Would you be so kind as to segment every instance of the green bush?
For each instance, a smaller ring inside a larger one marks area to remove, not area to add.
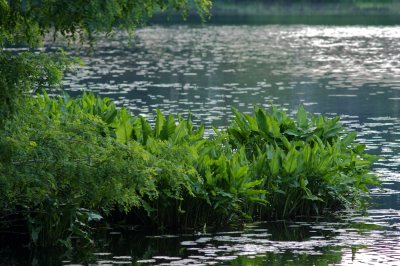
[[[62,239],[67,240],[74,236],[86,236],[88,219],[99,218],[99,213],[107,217],[115,208],[127,213],[133,209],[146,207],[166,193],[171,198],[178,198],[183,186],[190,187],[186,184],[190,171],[183,166],[158,158],[147,151],[140,143],[132,141],[127,145],[117,141],[115,134],[102,119],[85,109],[85,97],[76,101],[68,98],[51,99],[46,96],[35,99],[31,99],[15,119],[9,121],[1,135],[1,143],[4,148],[0,168],[0,183],[4,184],[1,188],[0,210],[4,217],[8,214],[17,214],[27,222],[32,239],[38,245],[51,245]],[[161,189],[165,182],[172,186]],[[79,215],[84,212],[88,215]],[[92,112],[97,111],[91,108]]]
[[[16,218],[25,224],[33,242],[38,245],[70,244],[70,238],[77,237],[90,240],[90,221],[113,217],[116,212],[159,227],[194,227],[206,225],[217,226],[246,219],[288,218],[300,215],[321,214],[326,209],[330,210],[362,206],[368,191],[367,185],[377,184],[377,178],[368,171],[374,158],[364,153],[364,145],[354,142],[356,133],[346,133],[338,118],[313,117],[300,107],[294,120],[282,111],[274,108],[269,113],[257,107],[253,116],[234,111],[236,117],[226,131],[216,131],[216,135],[208,140],[203,137],[204,126],[194,127],[190,115],[185,120],[180,116],[165,116],[157,110],[154,126],[144,118],[131,116],[126,109],[117,109],[112,101],[89,94],[73,99],[66,95],[52,99],[45,93],[35,98],[28,98],[15,117],[6,121],[0,136],[0,194],[0,224],[17,230],[11,220]]]

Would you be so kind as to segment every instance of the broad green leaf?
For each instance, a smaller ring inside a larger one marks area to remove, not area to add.
[[[144,117],[140,117],[141,130],[142,140],[143,145],[145,145],[148,139],[152,134],[152,129],[150,125],[146,120]]]
[[[290,129],[286,129],[288,130],[285,130],[284,134],[291,136],[298,137],[302,134],[298,134],[300,133],[296,131],[298,130]]]
[[[334,126],[336,127],[332,127],[328,129],[325,129],[323,133],[323,137],[326,139],[338,136],[338,134],[344,129],[340,126]]]
[[[321,160],[317,168],[318,169],[320,173],[324,173],[329,170],[330,164],[331,166],[332,158],[331,159],[330,155],[326,155],[325,157],[321,158]]]
[[[234,137],[235,139],[241,143],[244,143],[245,142],[247,138],[241,134],[242,133],[237,130],[232,128],[230,128],[229,130],[228,128],[228,133]]]
[[[164,140],[167,140],[174,134],[176,126],[174,117],[171,115],[169,115],[166,121],[163,126],[163,127],[160,133],[160,138]]]
[[[311,153],[312,155],[310,144],[309,146],[308,144],[304,146],[302,150],[303,159],[307,166],[308,165],[310,164],[311,157]]]
[[[284,163],[283,161],[283,166],[285,170],[288,174],[290,174],[294,173],[297,167],[298,158],[299,154],[297,150],[293,148],[293,149],[290,150],[286,156]]]
[[[280,155],[276,152],[273,156],[269,164],[270,171],[272,176],[277,176],[279,174],[280,168]]]
[[[360,154],[365,150],[366,146],[365,144],[356,144],[356,145],[353,150],[355,150],[353,151],[357,154]]]
[[[247,121],[248,127],[249,125],[249,130],[257,132],[259,131],[256,119],[251,116],[246,114],[245,117]]]
[[[276,118],[279,123],[283,123],[286,119],[287,117],[286,113],[282,109],[278,109],[276,106],[272,106],[271,111],[272,115]]]
[[[257,109],[256,114],[256,118],[259,130],[265,133],[269,132],[268,131],[268,129],[267,122],[265,112],[261,109]]]
[[[323,127],[325,124],[325,120],[323,116],[321,115],[319,115],[315,122],[316,127],[319,128],[323,128]]]
[[[287,150],[291,150],[292,149],[292,145],[291,144],[288,140],[283,134],[280,138],[281,138],[282,142],[284,145],[284,146]]]
[[[132,134],[133,127],[130,122],[129,119],[130,117],[126,109],[120,109],[118,120],[115,131],[116,135],[116,138],[120,143],[127,144],[131,138]]]
[[[253,188],[263,183],[264,181],[263,179],[260,179],[250,182],[245,183],[244,186],[246,188]]]
[[[200,126],[196,131],[195,135],[200,138],[202,138],[204,135],[205,128],[204,124],[201,124]]]
[[[235,121],[237,125],[243,133],[249,133],[249,129],[248,122],[245,117],[245,115],[241,113],[237,110],[234,107],[232,110],[235,116],[234,121]]]
[[[187,130],[189,135],[192,135],[193,129],[193,124],[191,116],[191,115],[190,111],[187,118],[187,124],[186,122],[187,128]]]
[[[235,169],[232,173],[234,178],[237,179],[243,179],[247,174],[249,170],[248,166],[246,165],[244,166],[242,166]]]
[[[272,145],[266,145],[265,149],[265,153],[267,157],[267,159],[272,159],[273,155],[274,157],[275,151],[275,150]]]
[[[108,112],[105,112],[102,116],[102,120],[107,124],[111,124],[114,120],[117,115],[117,113],[118,113],[116,109],[113,110]]]
[[[186,122],[184,122],[182,121],[176,128],[174,133],[172,135],[170,139],[173,144],[178,144],[184,137],[188,135]]]
[[[279,123],[276,119],[271,116],[269,116],[265,119],[267,119],[267,124],[268,132],[275,138],[281,137],[280,136],[280,127]]]
[[[159,153],[160,149],[159,148],[159,139],[155,139],[151,137],[148,137],[145,145],[146,149],[147,150],[154,155],[155,154]]]
[[[156,111],[156,119],[154,131],[154,136],[157,138],[159,138],[161,134],[161,132],[164,126],[165,120],[165,118],[161,111],[158,108]]]
[[[302,104],[298,107],[297,114],[297,121],[298,127],[304,129],[308,128],[308,123],[307,114]]]

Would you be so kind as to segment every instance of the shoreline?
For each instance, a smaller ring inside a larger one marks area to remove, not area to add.
[[[400,25],[400,3],[376,3],[374,2],[361,4],[351,3],[297,3],[284,5],[275,3],[270,4],[257,2],[243,3],[234,3],[230,1],[214,2],[209,15],[203,22],[197,14],[195,9],[190,9],[186,19],[179,14],[172,11],[166,12],[157,12],[149,21],[149,25],[156,24],[163,24],[167,25],[176,24],[197,24],[216,25],[225,24],[231,25],[240,24],[281,24],[285,25],[292,24],[321,25]]]
[[[391,2],[391,3],[372,2],[368,3],[309,3],[305,2],[284,4],[278,3],[269,3],[257,2],[257,1],[244,4],[245,3],[235,3],[232,1],[216,1],[213,5],[211,12],[214,15],[234,14],[241,15],[309,15],[318,15],[400,15],[400,3]]]
[[[300,15],[271,15],[267,16],[261,15],[242,15],[228,14],[213,16],[203,22],[198,16],[191,14],[185,19],[178,15],[171,14],[167,15],[163,14],[157,14],[144,26],[160,25],[164,26],[179,25],[197,25],[200,27],[210,25],[322,25],[345,26],[361,25],[366,26],[395,26],[400,25],[400,16],[396,15],[314,15],[310,16]]]

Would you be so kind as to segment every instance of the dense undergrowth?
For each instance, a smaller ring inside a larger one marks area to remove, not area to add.
[[[244,114],[234,110],[235,117],[225,131],[216,130],[213,138],[204,138],[204,125],[194,127],[190,115],[186,118],[166,116],[157,110],[154,126],[144,118],[132,116],[124,109],[117,109],[111,100],[89,94],[73,99],[66,95],[56,98],[49,98],[45,93],[35,98],[29,98],[14,117],[6,121],[0,136],[0,226],[10,231],[28,231],[33,243],[43,246],[69,243],[72,237],[90,240],[90,221],[120,217],[156,227],[190,228],[204,225],[217,226],[249,219],[253,220],[287,218],[299,216],[319,214],[338,209],[360,207],[368,194],[368,185],[377,184],[377,178],[368,171],[375,157],[364,153],[364,145],[355,142],[356,133],[347,133],[337,118],[315,117],[299,107],[295,118],[289,117],[284,111],[274,108],[268,111],[256,107],[253,115]]]

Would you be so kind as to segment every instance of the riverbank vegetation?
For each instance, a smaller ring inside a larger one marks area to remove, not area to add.
[[[174,9],[184,13],[188,12],[187,3],[177,0],[166,3],[158,1],[89,1],[83,6],[80,1],[12,1],[0,0],[0,227],[3,232],[28,234],[32,243],[39,246],[70,245],[72,237],[90,242],[90,225],[95,221],[126,220],[134,224],[143,224],[161,228],[189,228],[221,225],[249,220],[277,219],[324,213],[341,208],[359,208],[365,201],[369,186],[377,183],[376,177],[368,172],[374,157],[364,153],[364,146],[355,142],[356,133],[347,133],[337,118],[315,117],[299,107],[296,117],[288,116],[284,111],[274,108],[267,110],[256,107],[252,115],[234,111],[235,117],[225,130],[216,130],[212,138],[204,138],[204,126],[193,124],[191,118],[156,113],[154,125],[142,117],[131,116],[125,108],[119,110],[111,100],[89,94],[73,99],[66,95],[51,99],[45,92],[33,97],[37,91],[59,85],[64,71],[69,69],[79,60],[71,59],[61,51],[52,56],[38,49],[44,36],[60,34],[72,42],[77,41],[94,45],[96,32],[110,32],[115,26],[131,31],[158,9]],[[194,2],[203,16],[207,14],[211,2],[207,0],[199,0]]]
[[[225,130],[216,130],[213,137],[204,139],[204,125],[193,125],[191,117],[165,115],[157,110],[154,126],[143,117],[136,117],[129,114],[125,108],[117,109],[111,100],[89,94],[73,99],[66,95],[53,99],[45,93],[34,97],[26,98],[24,106],[14,118],[7,121],[1,133],[0,182],[0,213],[2,228],[29,232],[33,243],[44,246],[65,243],[74,237],[90,240],[89,227],[90,221],[102,219],[127,219],[134,223],[162,228],[190,228],[206,226],[217,226],[248,220],[280,219],[321,214],[343,208],[358,208],[365,202],[369,185],[377,183],[376,177],[368,171],[374,157],[364,153],[364,145],[354,142],[356,133],[347,133],[337,118],[315,117],[299,107],[296,117],[292,118],[278,108],[267,110],[256,107],[253,116],[235,111],[235,118]]]

